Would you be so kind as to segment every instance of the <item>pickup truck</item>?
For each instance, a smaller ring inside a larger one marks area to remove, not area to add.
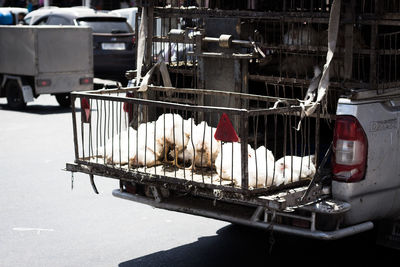
[[[93,89],[93,65],[92,36],[91,29],[87,27],[57,26],[44,27],[32,26],[0,26],[0,97],[6,97],[8,106],[13,109],[25,109],[26,103],[43,94],[53,94],[61,106],[70,106],[70,91],[85,91]]]
[[[311,1],[257,1],[245,10],[238,3],[220,7],[216,3],[200,7],[184,8],[171,6],[159,7],[147,3],[138,4],[143,12],[138,37],[138,47],[142,41],[144,54],[138,53],[138,65],[144,68],[129,72],[132,87],[72,94],[75,161],[66,165],[67,171],[87,173],[96,192],[94,175],[120,180],[120,188],[113,191],[114,196],[164,209],[207,217],[268,230],[317,239],[332,240],[379,228],[379,244],[399,247],[400,183],[400,77],[396,68],[400,60],[400,10],[389,3],[332,0],[319,2]],[[192,48],[174,60],[160,57],[152,47],[160,42],[167,48],[179,44]],[[154,16],[162,19],[162,36],[152,36]],[[75,107],[77,98],[82,108],[79,114]]]

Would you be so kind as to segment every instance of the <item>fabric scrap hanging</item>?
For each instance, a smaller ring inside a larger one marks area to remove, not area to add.
[[[81,119],[82,123],[90,123],[91,119],[91,115],[90,104],[88,98],[82,97],[81,100]]]
[[[172,87],[172,84],[167,67],[165,63],[166,62],[162,60],[153,65],[153,66],[146,74],[142,81],[138,90],[138,92],[143,92],[147,91],[148,87],[148,84],[155,70],[157,69],[160,71],[163,81],[164,88],[165,87]]]
[[[143,63],[145,55],[145,44],[146,38],[148,34],[148,21],[147,14],[148,10],[147,7],[142,7],[141,21],[140,23],[138,35],[138,41],[137,43],[138,47],[137,52],[136,73],[136,78],[134,82],[133,83],[135,86],[139,86],[141,81],[141,75]]]
[[[330,81],[329,82],[330,77],[329,72],[331,63],[333,59],[336,48],[339,27],[341,7],[341,0],[334,0],[331,7],[328,30],[328,49],[326,57],[326,62],[323,68],[322,74],[317,66],[314,70],[314,76],[307,91],[304,103],[301,103],[302,108],[302,112],[301,117],[297,130],[299,130],[301,126],[301,121],[305,116],[309,116],[314,113],[319,104],[326,99],[328,89]],[[326,112],[326,102],[323,108],[323,112]],[[314,103],[315,95],[317,98]]]
[[[123,108],[124,112],[128,114],[128,124],[132,123],[134,111],[134,107],[132,103],[124,102],[123,104]],[[127,92],[126,95],[127,98],[133,98],[134,96],[134,94],[130,92]]]

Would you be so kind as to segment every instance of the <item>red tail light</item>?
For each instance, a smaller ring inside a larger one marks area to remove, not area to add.
[[[50,86],[51,84],[51,80],[47,79],[40,79],[36,80],[36,85],[38,86],[47,87],[45,86]]]
[[[367,138],[362,127],[356,118],[352,116],[338,116],[335,123],[334,140],[333,150],[334,154],[333,159],[333,170],[334,180],[348,182],[356,182],[362,180],[365,175],[368,143],[367,142]]]
[[[135,45],[136,41],[136,37],[134,35],[132,38],[132,44]]]
[[[93,82],[93,78],[89,77],[82,77],[84,78],[80,78],[79,81],[81,85],[90,84],[94,83]]]

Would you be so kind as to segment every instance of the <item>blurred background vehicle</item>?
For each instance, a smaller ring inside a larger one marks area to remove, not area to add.
[[[92,31],[90,27],[66,26],[57,27],[51,26],[30,26],[20,25],[16,26],[2,25],[0,29],[0,97],[6,97],[9,109],[24,109],[27,103],[32,101],[40,95],[50,94],[55,96],[61,107],[70,107],[70,91],[85,91],[93,89],[93,58]]]
[[[26,14],[23,20],[23,24],[28,25],[32,25],[36,20],[45,15],[47,15],[51,14],[54,10],[59,8],[55,6],[47,6],[49,7],[45,7],[34,10]]]
[[[0,7],[0,25],[14,25],[18,24],[23,23],[23,19],[26,14],[28,13],[28,9],[24,8],[16,7]]]
[[[92,9],[84,7],[73,7],[69,8],[63,8],[41,9],[29,13],[24,20],[30,25],[64,25],[87,26],[91,27],[93,32],[93,60],[94,74],[97,78],[114,80],[126,85],[127,81],[124,74],[127,70],[135,68],[136,57],[135,44],[135,38],[134,31],[125,18],[115,15],[96,11]]]
[[[135,25],[136,17],[138,10],[138,8],[136,7],[130,7],[132,8],[127,8],[117,9],[110,11],[110,14],[112,14],[126,18],[128,23],[130,24],[133,29],[135,29]]]

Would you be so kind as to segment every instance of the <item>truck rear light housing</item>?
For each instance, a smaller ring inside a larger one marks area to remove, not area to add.
[[[48,86],[52,85],[51,84],[51,80],[49,79],[40,79],[36,80],[36,85],[39,86],[43,87]]]
[[[93,82],[93,78],[89,77],[84,77],[79,79],[79,83],[82,85],[88,84],[92,84]]]
[[[366,169],[367,153],[368,146],[366,134],[358,120],[352,116],[338,116],[335,125],[333,149],[333,179],[338,181],[351,182],[356,182],[364,179]]]

